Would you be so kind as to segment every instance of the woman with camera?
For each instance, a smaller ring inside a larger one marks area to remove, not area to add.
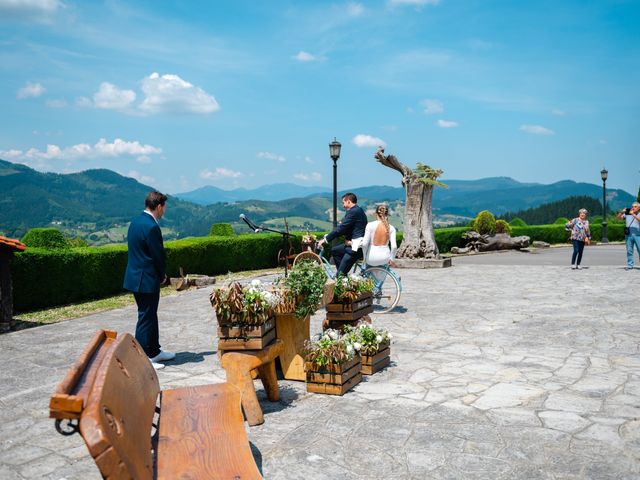
[[[640,258],[640,202],[634,202],[631,208],[627,208],[620,211],[617,218],[626,220],[624,229],[627,257],[627,265],[626,269],[630,270],[634,268],[634,244]]]

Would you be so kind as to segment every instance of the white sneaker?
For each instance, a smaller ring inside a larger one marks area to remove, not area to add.
[[[162,362],[172,360],[175,358],[175,353],[174,353],[167,351],[161,351],[159,354],[154,357],[150,359],[152,363],[158,362]]]
[[[574,270],[577,268],[576,265],[571,265],[571,269],[575,269]]]
[[[583,268],[579,265],[578,264],[576,268],[578,269],[582,269]]]
[[[152,362],[151,363],[152,365],[155,370],[160,370],[165,368],[165,365],[160,363]]]

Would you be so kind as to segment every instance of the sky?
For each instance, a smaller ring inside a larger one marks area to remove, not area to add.
[[[227,189],[285,182],[331,187],[333,174],[328,145],[335,137],[343,146],[337,168],[339,190],[370,185],[400,185],[400,174],[377,163],[372,156],[380,145],[410,168],[419,162],[444,170],[443,179],[475,179],[505,175],[522,182],[551,183],[567,179],[601,185],[600,169],[609,170],[608,186],[637,194],[640,181],[640,3],[636,0],[389,0],[367,1],[177,1],[0,0],[0,158],[44,171],[66,173],[96,168],[108,168],[168,193],[187,192],[206,185]]]

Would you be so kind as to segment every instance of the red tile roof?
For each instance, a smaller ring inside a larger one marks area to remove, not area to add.
[[[0,248],[7,247],[15,251],[23,251],[26,249],[26,245],[21,242],[17,240],[6,237],[0,235]]]

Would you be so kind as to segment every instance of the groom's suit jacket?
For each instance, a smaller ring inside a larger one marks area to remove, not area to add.
[[[346,240],[352,240],[351,248],[355,253],[359,248],[365,233],[366,226],[368,222],[366,214],[360,206],[355,205],[347,211],[337,228],[326,236],[326,240],[330,242],[334,239],[340,236],[344,236]]]
[[[159,292],[161,283],[165,276],[165,254],[161,229],[153,216],[144,211],[140,216],[136,217],[131,223],[128,230],[128,261],[123,284],[123,288],[130,291],[140,293],[154,293]]]

